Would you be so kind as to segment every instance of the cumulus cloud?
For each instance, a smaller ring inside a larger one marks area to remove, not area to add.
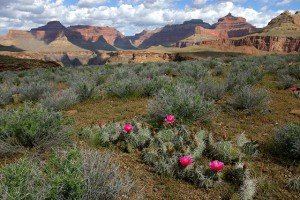
[[[196,5],[202,5],[206,3],[208,1],[206,0],[194,0],[193,4],[194,3]]]
[[[264,26],[274,17],[280,13],[270,10],[258,11],[251,8],[246,8],[229,1],[224,2],[201,4],[204,6],[194,7],[178,8],[172,5],[180,0],[131,0],[130,3],[126,0],[120,0],[118,5],[112,6],[107,6],[103,4],[96,5],[90,2],[95,2],[96,0],[80,0],[78,4],[67,6],[63,4],[63,0],[0,0],[0,33],[5,33],[10,28],[27,30],[33,27],[37,27],[43,25],[49,21],[54,20],[60,20],[65,26],[80,24],[102,26],[112,26],[123,32],[127,35],[132,35],[145,29],[152,29],[163,26],[167,24],[181,23],[184,21],[192,19],[202,19],[211,24],[216,22],[219,18],[224,16],[230,12],[234,15],[245,17],[251,23],[258,27]],[[97,3],[103,3],[103,0],[97,0]]]
[[[277,5],[279,5],[279,6],[288,4],[292,2],[292,0],[284,0],[277,2],[276,6]]]
[[[102,4],[106,2],[106,0],[79,0],[78,2],[78,6],[81,7],[95,7]]]

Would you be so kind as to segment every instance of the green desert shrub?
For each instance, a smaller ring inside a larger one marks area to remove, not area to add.
[[[298,124],[287,124],[276,131],[275,135],[274,135],[272,147],[273,152],[282,157],[289,158],[295,160],[299,160],[300,156],[300,125]]]
[[[80,79],[79,79],[72,84],[71,89],[72,87],[75,91],[78,97],[78,99],[81,103],[82,102],[89,99],[95,98],[99,96],[99,89],[96,85],[96,83],[92,80],[87,80],[84,78]]]
[[[284,68],[285,68],[286,62],[285,60],[278,56],[269,56],[265,57],[265,58],[262,63],[264,65],[264,69],[268,72],[272,74],[275,74],[280,70]]]
[[[212,70],[212,75],[215,76],[220,76],[224,74],[224,68],[221,63],[219,64],[218,64],[215,66],[214,67]]]
[[[196,80],[200,80],[207,76],[209,73],[209,68],[204,66],[203,66],[201,62],[193,61],[189,61],[191,62],[184,62],[180,63],[180,73],[181,75],[191,77],[195,79]]]
[[[18,87],[17,91],[21,96],[21,100],[26,101],[37,101],[42,98],[44,94],[49,93],[53,91],[53,89],[48,83],[42,82],[36,82],[34,81],[27,84],[22,84],[22,85]]]
[[[132,73],[121,76],[119,75],[121,74],[115,74],[108,82],[108,84],[106,88],[106,91],[108,95],[120,98],[126,98],[136,96],[142,96],[143,90],[143,84],[142,79],[139,78],[136,74]]]
[[[290,75],[299,80],[300,78],[300,64],[294,66],[290,66],[288,70]]]
[[[171,87],[167,87],[163,89],[156,95],[153,100],[151,100],[148,106],[148,110],[149,118],[154,122],[161,124],[166,115],[171,114],[175,116],[180,121],[187,122],[191,122],[197,120],[205,121],[210,119],[216,112],[216,109],[213,102],[205,99],[197,90],[194,86],[187,84],[178,84]]]
[[[264,89],[259,89],[257,90],[250,86],[246,86],[236,90],[234,95],[230,101],[231,106],[235,109],[239,110],[243,110],[250,113],[253,112],[257,111],[262,112],[266,111],[268,108],[268,94],[266,90]]]
[[[12,102],[13,102],[13,96],[17,91],[17,90],[14,86],[8,85],[3,85],[5,84],[1,85],[0,86],[0,106],[4,106]]]
[[[246,65],[236,64],[237,65],[233,66],[227,77],[226,81],[226,85],[228,90],[234,90],[234,89],[248,85],[253,85],[257,83],[262,80],[263,74],[262,70],[258,67],[255,67]]]
[[[39,164],[31,161],[33,160],[26,159],[22,159],[16,163],[7,166],[0,169],[0,198],[3,199],[46,199],[46,195],[48,188],[46,185],[47,184],[43,178],[42,172],[39,168]]]
[[[36,159],[24,159],[0,169],[0,199],[79,199],[83,200],[94,199],[110,199],[114,200],[126,197],[131,198],[135,198],[136,190],[130,176],[121,172],[118,165],[112,159],[112,155],[100,153],[96,151],[73,149],[69,151],[53,151],[50,155],[48,160],[41,162]]]
[[[287,74],[282,74],[278,76],[277,83],[277,87],[280,89],[286,89],[292,86],[296,83],[296,79],[293,77]]]
[[[119,169],[119,165],[113,161],[113,156],[110,154],[102,154],[96,151],[86,150],[81,152],[82,162],[82,172],[84,179],[84,194],[81,199],[85,200],[94,199],[109,199],[114,200],[124,198],[133,199],[137,199],[141,196],[137,191],[134,182],[128,174],[123,172]]]
[[[11,111],[0,111],[0,142],[7,145],[0,147],[0,154],[6,152],[5,147],[11,147],[12,150],[14,146],[18,147],[21,146],[29,148],[37,147],[42,149],[51,147],[56,144],[63,142],[67,135],[67,126],[66,126],[61,113],[47,110],[40,105],[34,106],[31,104],[26,104],[21,107]]]
[[[288,184],[288,188],[293,191],[298,192],[300,192],[300,176],[299,176],[297,177],[296,177],[289,179]]]
[[[166,76],[156,76],[158,77],[150,78],[144,78],[141,83],[143,86],[142,96],[146,96],[146,97],[155,95],[157,93],[164,87],[165,87],[171,83],[171,78],[170,78]]]
[[[68,89],[54,93],[48,93],[44,95],[40,102],[45,108],[52,109],[57,111],[65,109],[77,103],[78,101],[78,96],[74,90],[70,88],[71,89]]]
[[[216,100],[214,101],[220,100],[225,93],[226,92],[226,88],[225,84],[214,80],[208,79],[205,80],[200,82],[199,86],[198,86],[200,94],[206,98],[206,99],[211,100]]]
[[[82,175],[82,168],[81,170],[82,163],[82,159],[79,151],[75,150],[71,150],[70,152],[62,152],[64,151],[58,152],[52,152],[45,166],[40,166],[42,172],[43,169],[46,182],[47,180],[48,189],[46,194],[49,199],[80,199],[80,197],[84,195],[84,179]]]

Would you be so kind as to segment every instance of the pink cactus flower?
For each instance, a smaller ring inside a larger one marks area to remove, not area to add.
[[[296,89],[298,89],[296,85],[292,86],[288,89],[293,92],[296,91],[298,90]]]
[[[223,170],[224,166],[224,163],[217,160],[213,160],[215,161],[210,162],[209,166],[211,170],[215,171],[213,172],[218,172]]]
[[[184,167],[190,166],[193,162],[193,160],[191,156],[181,156],[179,160],[179,163]]]
[[[132,132],[134,128],[132,124],[128,123],[127,123],[123,126],[123,130],[125,133],[129,133],[128,134]]]
[[[164,121],[168,124],[172,124],[175,123],[176,119],[174,115],[167,115],[164,120],[166,120]]]

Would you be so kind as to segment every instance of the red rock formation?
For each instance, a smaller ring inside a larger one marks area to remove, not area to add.
[[[50,43],[58,38],[59,38],[67,34],[68,30],[67,28],[62,25],[59,21],[52,21],[50,22],[49,22],[44,26],[37,28],[31,29],[30,32],[33,36],[34,35],[37,39],[45,41],[46,43]]]
[[[6,39],[22,38],[31,38],[32,36],[28,31],[16,30],[9,30],[8,34],[5,36],[3,37]]]
[[[115,28],[106,26],[107,27],[88,26],[79,25],[77,26],[70,26],[68,29],[73,32],[78,33],[81,35],[83,40],[88,41],[94,42],[98,41],[100,37],[103,37],[106,41],[109,44],[113,46],[117,38],[124,38],[125,36],[117,30]]]
[[[170,25],[151,31],[144,31],[131,37],[127,37],[114,28],[110,27],[82,26],[84,25],[72,26],[67,28],[57,21],[49,22],[44,26],[27,31],[18,31],[12,30],[4,37],[0,37],[0,44],[7,46],[16,45],[23,46],[25,50],[29,49],[28,44],[34,43],[33,47],[40,47],[41,51],[45,48],[53,48],[57,49],[62,46],[72,47],[73,51],[82,49],[95,51],[100,50],[113,51],[121,49],[125,49],[146,48],[159,45],[168,46],[186,47],[194,45],[218,45],[253,46],[259,50],[286,52],[299,51],[300,25],[300,13],[293,14],[285,12],[270,21],[267,27],[261,30],[262,33],[250,34],[257,31],[255,27],[248,23],[241,17],[235,17],[230,14],[220,19],[212,26],[200,20],[192,20],[176,25]],[[242,37],[244,38],[233,39],[236,37]],[[45,41],[45,44],[39,40]],[[74,46],[79,47],[77,50]]]
[[[133,36],[129,36],[128,38],[133,44],[134,45],[137,47],[143,44],[144,41],[149,39],[150,38],[156,33],[160,31],[162,29],[156,29],[152,31],[147,30],[143,30],[142,32],[137,34]]]
[[[197,26],[195,29],[195,34],[199,35],[203,35],[206,36],[204,35],[212,36],[220,38],[227,38],[228,36],[227,34],[221,31],[213,29],[207,29],[200,26]]]
[[[267,36],[253,35],[254,36],[249,36],[236,40],[232,40],[232,44],[236,46],[253,46],[258,49],[261,50],[265,51],[286,52],[300,52],[300,38],[286,37]]]
[[[175,43],[188,37],[192,36],[195,32],[196,27],[201,26],[199,27],[210,28],[209,24],[204,22],[201,20],[189,20],[191,21],[187,21],[182,24],[172,25],[168,25],[160,29],[158,29],[152,32],[147,31],[143,31],[142,33],[136,35],[136,38],[131,38],[132,42],[137,44],[141,44],[138,46],[142,48],[147,48],[151,46],[163,45],[164,46],[170,46]]]
[[[245,18],[239,17],[234,17],[230,12],[228,15],[219,19],[217,23],[213,24],[212,28],[218,31],[223,32],[223,34],[227,34],[229,38],[235,37],[239,37],[244,36],[257,31],[257,29],[253,26],[251,24],[247,23]]]

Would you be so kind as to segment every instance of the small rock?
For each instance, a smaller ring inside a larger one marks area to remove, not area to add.
[[[291,110],[290,114],[291,114],[295,115],[300,116],[300,110],[298,109],[293,109],[295,110]]]
[[[70,111],[66,111],[65,114],[68,116],[72,116],[78,113],[78,110],[68,110]]]

